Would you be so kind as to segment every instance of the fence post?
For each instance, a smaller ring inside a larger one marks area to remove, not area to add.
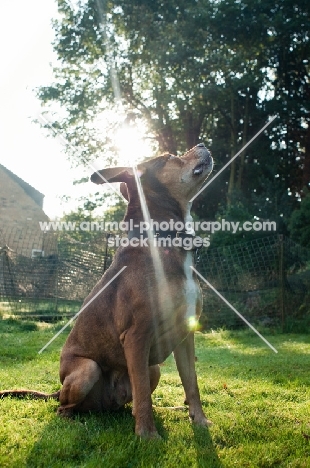
[[[58,279],[59,265],[59,261],[57,261],[56,270],[56,276],[55,293],[55,313],[58,314]]]
[[[5,299],[9,304],[11,311],[17,311],[18,301],[16,301],[17,293],[14,280],[13,273],[10,262],[10,252],[14,252],[5,243],[4,247],[0,248],[0,254],[2,258],[2,269],[3,291]]]
[[[57,236],[57,261],[56,265],[55,286],[55,313],[57,316],[58,312],[58,288],[59,274],[60,256],[60,244],[59,233]]]
[[[281,324],[282,332],[284,332],[285,326],[285,278],[284,257],[284,242],[283,235],[278,235],[279,241],[279,269],[280,291],[280,298],[281,320]]]

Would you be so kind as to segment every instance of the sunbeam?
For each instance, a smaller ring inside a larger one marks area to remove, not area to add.
[[[172,310],[172,304],[170,296],[168,295],[161,294],[161,285],[164,284],[164,285],[168,284],[165,275],[161,259],[160,260],[159,252],[158,248],[154,245],[154,235],[151,228],[147,230],[148,240],[151,256],[153,262],[157,286],[158,298],[159,304],[162,311],[167,311]],[[137,168],[134,164],[133,170],[137,187],[144,221],[148,223],[148,226],[151,226],[151,219],[148,207],[146,201],[145,196],[138,172]],[[155,338],[155,343],[159,342],[156,336]],[[156,325],[153,329],[157,330]],[[159,355],[161,350],[158,350]]]
[[[151,145],[147,144],[145,136],[148,133],[146,128],[140,121],[139,127],[133,122],[123,122],[115,133],[115,146],[118,151],[119,161],[119,165],[129,166],[133,168],[135,178],[142,210],[144,221],[151,225],[150,215],[136,165],[143,159],[152,155],[152,150]],[[163,266],[160,258],[159,253],[154,244],[154,239],[153,232],[149,229],[148,236],[151,256],[154,264],[155,276],[159,291],[162,281],[166,284]],[[112,57],[109,64],[110,71],[110,75],[114,94],[115,104],[120,108],[121,114],[126,115],[126,113],[122,106],[119,81]],[[109,50],[111,46],[105,26],[105,12],[103,6],[100,0],[96,0],[101,25],[103,42]],[[162,308],[166,309],[170,309],[172,304],[169,296],[165,297],[158,293]]]
[[[146,126],[140,122],[138,127],[135,123],[131,124],[122,124],[116,131],[114,135],[115,147],[117,148],[119,165],[123,166],[133,166],[140,162],[147,157],[152,156],[152,149],[145,136],[148,132]]]

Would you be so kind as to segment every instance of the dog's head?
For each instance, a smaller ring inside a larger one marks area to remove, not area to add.
[[[154,158],[138,165],[136,174],[139,178],[145,195],[146,200],[150,203],[156,199],[163,200],[171,197],[181,206],[183,213],[188,202],[198,191],[211,172],[213,167],[213,160],[210,153],[202,142],[180,157],[175,156],[168,154]],[[91,181],[98,184],[121,182],[120,189],[123,196],[130,203],[134,203],[138,200],[135,176],[133,168],[127,167],[118,167],[105,169],[95,172],[91,177]]]

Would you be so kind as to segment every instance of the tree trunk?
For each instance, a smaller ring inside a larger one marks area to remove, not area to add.
[[[201,131],[201,127],[203,119],[198,115],[196,119],[195,118],[192,111],[188,110],[185,115],[184,124],[186,131],[186,138],[187,150],[191,149],[193,147],[198,144],[199,140],[199,136]]]
[[[247,134],[249,119],[249,97],[248,92],[246,96],[244,121],[243,130],[242,147],[244,147],[247,142]],[[245,155],[246,151],[243,151],[240,156],[240,164],[239,168],[237,186],[238,190],[241,190],[244,169],[245,159]]]
[[[158,130],[157,135],[157,140],[159,145],[159,149],[161,153],[165,153],[166,152],[171,153],[175,155],[177,154],[177,146],[174,133],[173,130],[169,124],[165,124],[167,125],[163,125],[163,127]]]
[[[310,173],[310,122],[308,122],[308,127],[305,139],[305,151],[303,163],[304,163],[303,173],[302,180],[301,188],[305,188],[309,189]]]
[[[235,102],[233,92],[231,92],[231,159],[233,158],[236,153],[236,135],[235,114]],[[228,186],[227,203],[229,206],[231,203],[231,196],[233,191],[235,187],[236,162],[236,161],[237,160],[233,160],[231,163],[230,168],[230,174]]]
[[[163,80],[158,89],[157,87],[155,92],[156,104],[156,112],[158,116],[158,121],[156,135],[157,133],[157,139],[159,146],[159,151],[163,153],[166,152],[174,154],[178,153],[177,152],[177,146],[175,137],[173,129],[171,125],[168,113],[163,106],[161,101],[161,97],[164,93],[166,89],[166,86]]]

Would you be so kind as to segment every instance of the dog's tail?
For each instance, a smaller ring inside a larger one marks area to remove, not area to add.
[[[41,399],[45,400],[54,399],[59,401],[60,390],[54,393],[49,394],[41,392],[39,392],[31,390],[19,389],[21,390],[10,390],[0,391],[0,399],[8,397],[22,398],[29,397],[32,399]]]

